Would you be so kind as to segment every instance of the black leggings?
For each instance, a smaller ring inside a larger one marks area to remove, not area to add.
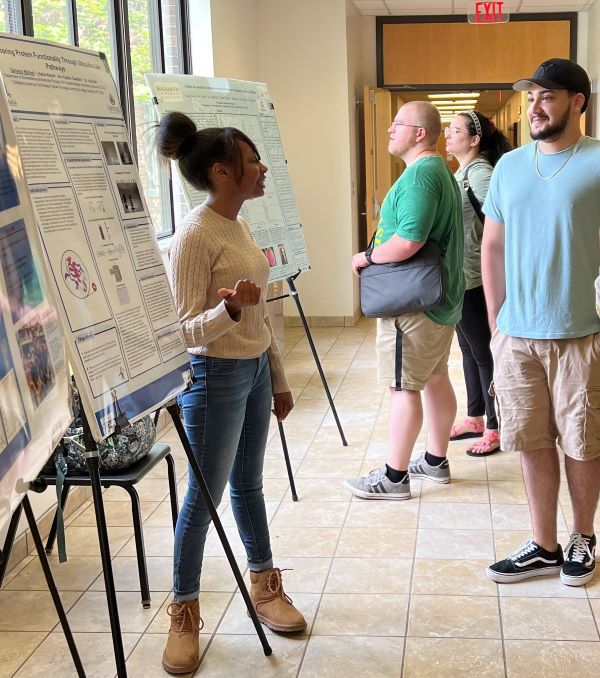
[[[459,343],[463,357],[463,366],[467,395],[468,407],[467,412],[469,416],[474,417],[487,416],[486,429],[497,429],[498,425],[493,398],[489,395],[488,390],[493,378],[493,360],[490,348],[490,342],[491,336],[488,324],[486,303],[482,286],[465,291],[462,318],[457,325],[456,330]]]

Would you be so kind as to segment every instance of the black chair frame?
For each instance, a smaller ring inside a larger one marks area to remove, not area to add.
[[[100,477],[101,486],[106,488],[114,486],[123,488],[130,496],[138,568],[142,602],[143,608],[149,608],[151,603],[142,527],[141,507],[139,495],[134,486],[139,482],[163,459],[167,464],[167,468],[173,529],[175,530],[178,514],[177,485],[174,462],[169,446],[161,443],[156,443],[145,457],[129,467],[121,471],[111,472],[103,472]],[[70,488],[76,486],[87,486],[91,484],[90,476],[86,473],[76,473],[65,476],[61,498],[61,506],[64,511]],[[51,553],[56,539],[58,508],[47,540],[45,550],[47,554]],[[57,478],[55,474],[42,472],[38,478],[50,485],[56,485]]]

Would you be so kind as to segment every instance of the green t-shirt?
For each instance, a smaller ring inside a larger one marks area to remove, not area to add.
[[[455,324],[461,319],[465,284],[463,268],[464,260],[464,239],[461,196],[457,183],[444,161],[439,155],[423,157],[407,167],[385,197],[381,209],[380,219],[374,245],[382,244],[395,234],[407,240],[424,243],[430,239],[435,241],[443,251],[447,243],[444,259],[446,290],[445,302],[441,307],[425,312],[436,323],[443,325]]]

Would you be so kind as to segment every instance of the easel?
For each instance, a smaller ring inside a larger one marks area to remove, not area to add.
[[[86,459],[92,483],[92,488],[105,583],[115,658],[119,678],[127,676],[118,611],[103,502],[101,490],[99,470],[99,459],[97,445],[92,436],[86,416],[82,409],[82,421],[84,429],[84,444],[86,448]],[[214,504],[200,468],[195,458],[179,416],[177,405],[173,403],[165,406],[171,417],[197,481],[236,580],[266,656],[270,655],[272,651],[258,618]]]
[[[105,587],[117,674],[118,678],[125,678],[127,674],[110,551],[99,469],[99,455],[96,442],[93,438],[87,417],[82,407],[80,412],[82,421],[86,462],[91,483]],[[266,656],[272,655],[272,651],[262,627],[258,619],[247,589],[199,466],[194,456],[188,439],[180,419],[177,405],[173,403],[166,406],[175,426],[201,491],[232,570]],[[79,676],[85,676],[59,596],[48,563],[45,551],[30,508],[31,518],[28,512],[29,503],[26,495],[23,502],[27,517],[46,576]],[[5,548],[0,561],[0,584],[1,584],[13,544],[20,515],[20,506],[12,517],[5,543]],[[46,489],[45,483],[36,488],[34,483],[31,488],[39,492]],[[160,408],[154,413],[156,423]]]
[[[333,399],[310,331],[302,306],[298,292],[295,286],[295,281],[302,271],[298,270],[294,275],[285,279],[290,290],[289,293],[268,299],[267,301],[271,302],[288,298],[292,298],[296,305],[315,362],[330,406],[338,429],[343,446],[347,446],[348,444],[343,431]],[[281,422],[278,422],[280,435],[282,442],[283,450],[289,477],[293,500],[297,502],[297,497],[290,463],[285,435]]]
[[[86,676],[69,624],[68,620],[53,577],[31,506],[26,493],[12,516],[6,537],[4,547],[0,553],[0,587],[3,581],[7,568],[22,511],[24,509],[29,528],[34,540],[36,549],[52,599],[60,621],[78,676],[82,678]],[[29,488],[34,491],[40,491],[33,482]]]
[[[290,486],[290,490],[292,495],[292,500],[297,502],[298,500],[290,459],[284,430],[282,421],[278,421],[278,428],[282,444],[283,452]]]
[[[99,470],[99,455],[96,443],[92,435],[87,417],[82,406],[80,413],[82,421],[86,463],[90,478],[105,587],[117,674],[119,678],[127,676],[125,660],[110,551]],[[71,633],[48,563],[46,554],[26,495],[22,502],[49,587],[79,675],[86,676],[79,658]],[[12,517],[5,543],[5,554],[0,571],[0,583],[1,583],[13,543],[20,514],[20,506]],[[40,492],[46,489],[46,481],[34,481],[31,485],[32,490]]]
[[[80,412],[82,421],[86,463],[91,482],[93,501],[94,505],[105,587],[117,674],[119,678],[127,676],[125,660],[114,580],[110,551],[99,469],[99,455],[97,444],[92,435],[88,420],[82,406]]]

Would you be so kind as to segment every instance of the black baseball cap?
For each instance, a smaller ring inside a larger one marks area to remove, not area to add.
[[[519,91],[529,91],[532,84],[551,90],[564,89],[577,93],[583,93],[585,100],[582,111],[586,111],[591,92],[591,83],[586,71],[578,64],[568,59],[554,58],[541,63],[531,78],[519,80],[513,85],[513,89]]]

